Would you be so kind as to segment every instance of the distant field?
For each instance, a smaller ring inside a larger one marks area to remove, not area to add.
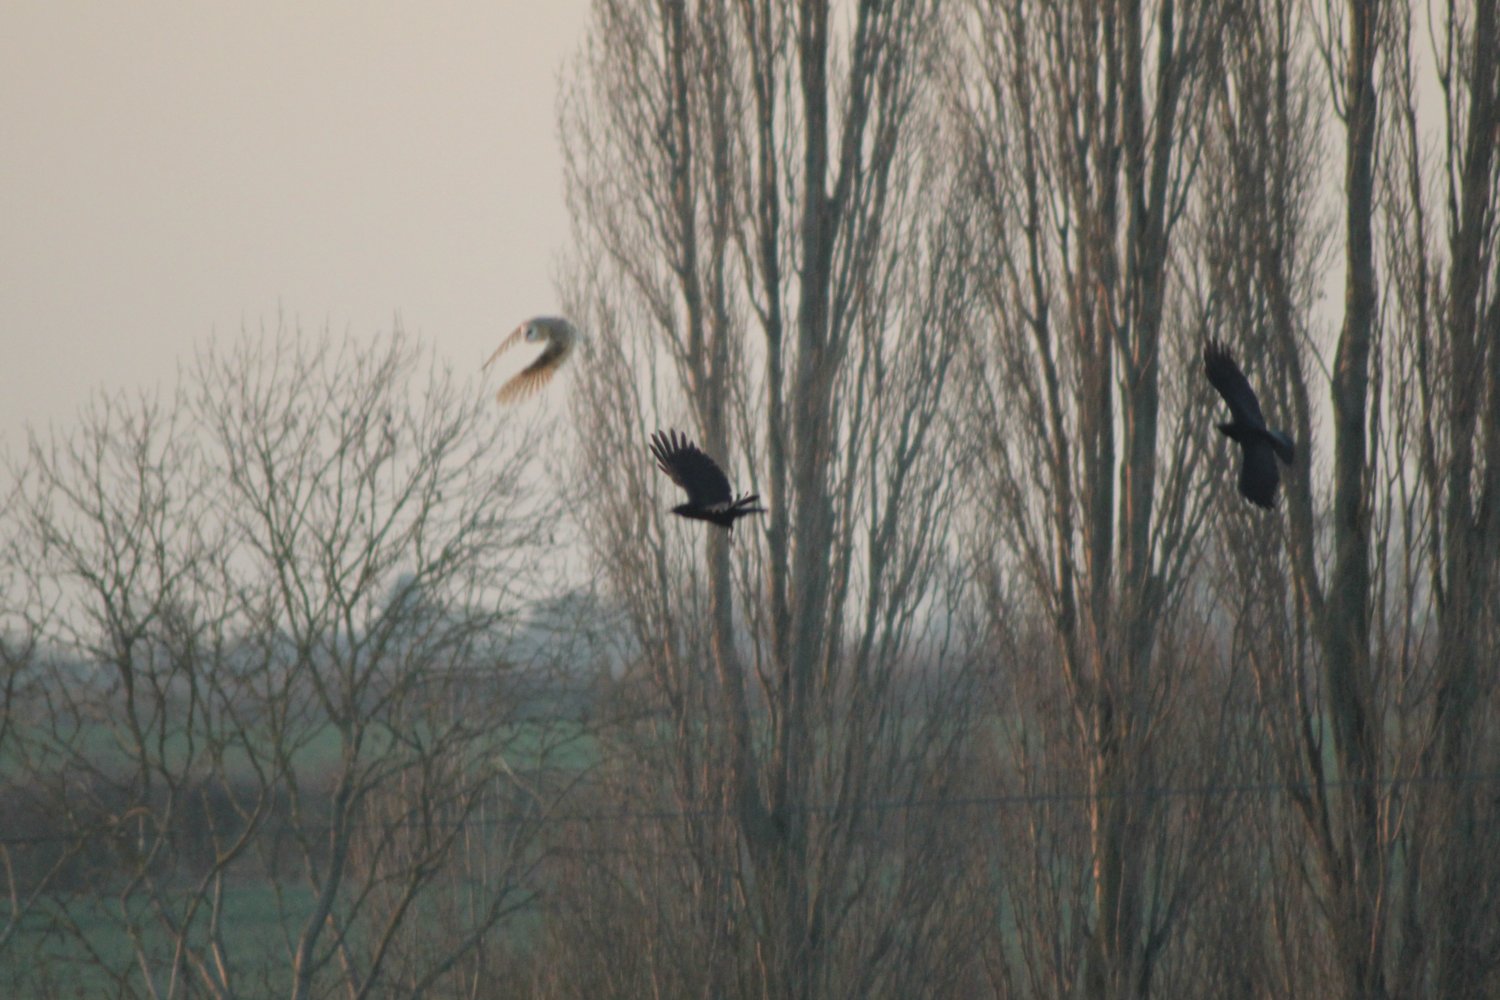
[[[122,910],[120,875],[111,873],[111,848],[102,845],[84,871],[107,873],[82,883],[75,877],[66,896],[60,894],[29,915],[0,953],[0,997],[93,997],[121,995],[118,977],[128,977],[131,995],[146,995],[137,952],[144,952],[158,989],[165,993],[174,963],[166,933],[136,898],[130,901],[132,921]],[[271,883],[259,876],[263,862],[248,856],[226,891],[222,915],[222,935],[237,996],[278,995],[286,990],[293,946],[287,939],[299,929],[311,907],[311,891],[301,886],[286,889],[279,899]],[[534,720],[496,727],[485,734],[512,772],[545,771],[566,777],[591,767],[598,760],[598,741],[579,722]],[[337,768],[343,754],[339,732],[330,725],[307,730],[292,759],[306,789]],[[105,771],[129,761],[116,731],[102,722],[73,740],[74,751]],[[254,776],[246,758],[226,754],[222,770],[208,780],[249,781]],[[535,914],[516,913],[502,931],[512,942],[527,935]],[[181,734],[160,744],[164,757],[181,762],[189,744]],[[26,782],[14,754],[0,759],[7,783]],[[48,836],[46,813],[32,813],[40,826],[26,831],[29,837]],[[381,737],[365,743],[364,754],[376,755],[386,748]],[[141,942],[131,941],[127,924],[145,928]],[[194,923],[200,936],[208,914],[201,911]],[[422,902],[407,919],[424,922]],[[290,872],[284,872],[283,883],[293,882]]]
[[[505,756],[509,767],[520,770],[542,765],[554,768],[586,767],[596,759],[595,740],[584,724],[570,720],[532,720],[496,725],[485,734]],[[99,722],[78,730],[67,739],[68,759],[89,761],[92,766],[108,771],[112,766],[125,767],[134,755],[126,733],[118,724]],[[297,738],[290,760],[300,774],[311,775],[334,769],[343,755],[340,732],[330,723],[305,729]],[[18,725],[0,756],[0,774],[13,781],[24,780],[25,761],[17,751],[19,743],[47,750],[42,764],[56,764],[60,760],[54,740]],[[180,767],[191,745],[204,760],[204,740],[191,744],[185,732],[168,733],[158,739],[153,733],[147,744],[152,758],[169,768]],[[230,746],[224,751],[223,774],[231,781],[251,780],[255,774],[246,749]],[[374,726],[366,732],[363,754],[367,759],[385,751],[392,737]],[[422,727],[413,727],[407,735],[422,733]]]
[[[3,998],[90,998],[123,995],[146,996],[136,948],[122,922],[118,899],[101,896],[73,899],[57,923],[48,915],[28,921],[0,954],[0,978]],[[312,894],[303,887],[285,891],[279,902],[275,890],[265,882],[249,882],[227,891],[223,910],[222,934],[234,995],[245,997],[278,996],[288,993],[295,935],[311,911]],[[529,904],[512,913],[496,927],[491,942],[512,953],[525,949],[537,930],[539,915]],[[142,943],[158,995],[166,995],[173,962],[166,934],[148,920],[140,921],[147,929]],[[418,937],[438,930],[437,906],[452,901],[439,889],[440,898],[426,895],[408,915],[407,927]],[[340,974],[335,963],[327,973],[336,978]],[[70,931],[59,930],[58,923],[68,923]],[[121,991],[120,980],[128,982],[128,991]]]
[[[6,949],[0,952],[0,982],[13,984],[9,997],[100,997],[119,993],[113,977],[127,973],[141,992],[135,948],[123,927],[119,899],[102,896],[73,898],[63,912],[50,912],[26,922]],[[266,884],[253,882],[231,888],[227,893],[222,918],[224,937],[240,995],[264,995],[266,983],[284,983],[289,965],[282,926],[294,926],[307,916],[312,896],[300,887],[282,895],[284,914],[278,910],[276,893]],[[165,934],[147,932],[142,942],[160,990],[166,987],[172,964]],[[48,930],[54,915],[71,926],[71,931]]]

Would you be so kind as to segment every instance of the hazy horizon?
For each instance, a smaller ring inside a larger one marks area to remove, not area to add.
[[[461,371],[478,365],[519,319],[558,309],[553,264],[569,239],[555,117],[558,78],[582,42],[588,2],[407,5],[301,5],[278,1],[249,8],[8,4],[0,25],[0,125],[8,139],[0,167],[0,322],[9,348],[0,385],[0,450],[21,446],[26,426],[66,425],[100,389],[166,388],[197,344],[285,319],[309,329],[364,336],[390,330],[396,317]]]

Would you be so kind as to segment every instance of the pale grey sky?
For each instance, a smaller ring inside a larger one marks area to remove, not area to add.
[[[178,362],[209,336],[274,325],[279,311],[304,326],[365,335],[389,329],[396,314],[458,367],[478,367],[504,334],[529,315],[557,310],[552,264],[569,239],[555,123],[556,81],[582,42],[588,0],[309,2],[266,0],[237,4],[7,0],[0,8],[0,423],[0,448],[19,448],[25,424],[66,423],[99,387],[169,386]]]

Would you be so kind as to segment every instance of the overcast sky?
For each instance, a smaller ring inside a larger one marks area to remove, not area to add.
[[[582,42],[588,0],[314,3],[268,0],[237,4],[4,1],[0,16],[0,447],[19,447],[25,424],[66,423],[99,387],[169,386],[178,362],[209,336],[274,325],[279,312],[305,326],[366,335],[390,329],[394,315],[459,367],[479,365],[502,336],[528,315],[557,310],[553,263],[569,241],[555,122],[557,79]]]

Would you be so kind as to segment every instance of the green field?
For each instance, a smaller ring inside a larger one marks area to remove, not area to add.
[[[139,904],[132,907],[129,921],[118,897],[101,894],[93,897],[80,895],[28,918],[0,954],[0,982],[14,983],[12,997],[96,997],[123,994],[119,979],[128,979],[135,994],[144,994],[139,957],[146,954],[158,990],[166,990],[173,968],[168,936]],[[266,985],[285,982],[290,965],[283,928],[297,925],[310,909],[311,895],[304,888],[286,891],[278,904],[277,894],[268,884],[249,882],[226,890],[221,920],[231,974],[239,995],[264,995]],[[201,945],[203,932],[193,937]]]
[[[175,965],[170,934],[159,915],[146,910],[146,890],[126,885],[127,863],[122,863],[113,844],[107,841],[90,845],[66,879],[41,899],[7,938],[0,939],[0,982],[11,987],[4,997],[150,996],[141,968],[149,969],[156,992],[167,994]],[[261,839],[280,837],[270,854],[252,849],[234,862],[224,886],[219,928],[234,994],[245,997],[287,993],[296,935],[311,910],[312,894],[300,881],[301,861],[284,817],[279,812],[265,821]],[[473,817],[474,832],[463,834],[469,850],[483,851],[486,837],[508,833],[512,774],[528,785],[568,780],[597,763],[598,744],[581,723],[528,721],[493,727],[470,746],[469,760],[482,759],[486,747],[503,759],[504,766],[484,781],[496,781],[497,799]],[[319,800],[341,767],[345,749],[337,728],[327,725],[306,731],[291,759],[306,805],[321,813],[327,804]],[[184,798],[179,814],[200,818],[166,863],[165,893],[173,898],[171,919],[177,920],[194,892],[208,842],[197,799]],[[102,724],[69,740],[69,756],[96,774],[114,774],[127,794],[136,786],[116,726]],[[179,733],[152,746],[156,758],[208,787],[220,782],[249,782],[254,774],[245,757],[226,753],[211,767],[187,766],[189,741]],[[462,873],[454,870],[427,888],[405,920],[414,938],[440,933],[440,911],[465,893]],[[377,730],[362,746],[361,759],[402,759],[427,733],[404,733],[399,746],[391,734]],[[54,805],[39,813],[34,808],[28,837],[68,842],[68,823]],[[524,911],[510,916],[498,932],[511,942],[525,936],[536,915]],[[7,783],[25,794],[26,762],[10,754],[2,765]],[[206,901],[193,918],[192,943],[205,945],[209,914]],[[279,865],[278,879],[284,888],[279,897],[267,869]],[[88,809],[95,791],[80,796],[79,805]],[[220,817],[220,830],[233,830],[237,823]],[[312,820],[314,843],[325,832]],[[340,891],[342,897],[358,887],[351,881]],[[198,973],[179,968],[178,976]]]

